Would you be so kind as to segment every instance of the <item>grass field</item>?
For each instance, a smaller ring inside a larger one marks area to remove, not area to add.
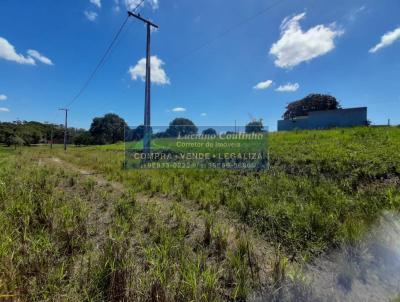
[[[127,299],[142,301],[213,301],[243,299],[260,290],[278,296],[280,285],[286,279],[298,281],[297,264],[311,261],[314,257],[346,245],[354,246],[385,211],[400,212],[400,128],[367,127],[361,128],[269,134],[270,169],[265,172],[240,172],[217,170],[123,170],[124,144],[89,147],[71,147],[66,154],[59,145],[51,150],[46,146],[16,149],[0,148],[0,229],[0,295],[10,295],[18,301],[121,301]]]

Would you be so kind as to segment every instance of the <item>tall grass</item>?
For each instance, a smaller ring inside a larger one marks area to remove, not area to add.
[[[289,263],[297,259],[309,259],[320,253],[341,245],[354,246],[384,210],[400,211],[400,128],[355,128],[345,130],[303,131],[270,135],[270,170],[263,173],[248,173],[208,170],[125,171],[121,169],[123,160],[122,145],[80,148],[72,148],[65,154],[62,149],[30,148],[15,151],[0,152],[0,293],[14,296],[26,301],[50,301],[59,300],[82,301],[200,301],[243,300],[259,287],[258,269],[251,242],[241,232],[233,241],[226,227],[214,212],[226,210],[241,222],[257,231],[277,252],[271,264],[272,269],[269,276],[273,293],[279,296],[281,284],[302,278],[300,274],[293,275],[287,268]],[[120,196],[99,187],[94,180],[58,169],[37,165],[33,161],[55,156],[80,168],[100,172],[110,180],[122,183],[127,190]],[[110,220],[100,234],[93,223],[93,209],[98,207],[97,201],[103,206],[112,205]],[[174,201],[171,207],[158,203],[140,203],[135,195],[140,192]],[[187,203],[195,211],[204,214],[195,216],[186,209]]]
[[[315,254],[348,241],[356,240],[380,214],[385,209],[398,210],[400,206],[399,186],[400,166],[400,129],[386,127],[339,129],[321,131],[304,131],[271,134],[269,140],[271,164],[270,170],[265,173],[246,173],[210,170],[204,171],[165,170],[161,171],[121,171],[123,156],[122,145],[81,148],[72,149],[67,154],[55,151],[55,155],[73,163],[105,173],[109,179],[121,182],[139,192],[148,192],[151,196],[162,194],[178,200],[194,200],[204,209],[226,207],[245,222],[259,230],[267,239],[280,244],[289,254],[306,256]]]
[[[95,179],[82,176],[33,161],[34,157],[26,153],[21,155],[9,156],[0,171],[0,295],[18,301],[219,301],[241,297],[252,291],[254,285],[243,272],[248,271],[246,259],[241,256],[235,260],[235,267],[227,255],[235,254],[236,246],[228,246],[226,230],[219,223],[210,225],[210,244],[205,245],[203,241],[203,219],[200,215],[196,221],[179,202],[168,205],[138,202],[134,191],[110,192],[108,187],[101,187]],[[232,276],[228,283],[224,275]]]

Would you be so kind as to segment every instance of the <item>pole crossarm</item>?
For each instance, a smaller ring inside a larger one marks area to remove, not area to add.
[[[157,25],[150,21],[141,17],[140,14],[136,14],[132,12],[128,11],[128,15],[132,17],[134,17],[146,23],[147,24],[152,26],[156,28],[159,28],[158,25]]]

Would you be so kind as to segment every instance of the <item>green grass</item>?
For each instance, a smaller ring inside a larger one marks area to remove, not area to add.
[[[17,161],[8,157],[6,162],[1,162],[0,182],[0,293],[6,295],[13,295],[17,301],[21,297],[29,301],[44,301],[52,299],[60,299],[77,285],[68,282],[71,273],[74,260],[87,249],[87,226],[85,222],[87,218],[87,204],[78,196],[73,196],[56,188],[66,179],[67,175],[61,171],[33,166],[28,162],[33,159],[21,158]]]
[[[202,205],[210,205],[214,207],[225,206],[245,222],[254,227],[273,242],[280,242],[291,254],[304,253],[318,253],[343,242],[353,241],[362,234],[384,209],[398,210],[400,202],[397,181],[400,171],[400,129],[383,127],[365,128],[339,129],[323,131],[304,131],[284,133],[274,133],[269,135],[270,170],[265,173],[240,173],[228,171],[189,171],[179,170],[157,171],[122,171],[123,153],[123,144],[107,146],[80,148],[71,148],[67,154],[55,151],[56,155],[81,166],[103,172],[111,179],[121,182],[137,191],[144,191],[150,194],[164,194],[177,199],[190,199]]]
[[[227,245],[226,236],[221,225],[210,225],[211,240],[206,246],[203,242],[202,219],[178,203],[166,203],[139,202],[132,190],[117,192],[110,187],[98,185],[96,179],[84,176],[42,160],[30,148],[29,152],[9,152],[1,164],[0,183],[0,298],[9,298],[18,301],[219,301],[241,297],[255,288],[255,279],[249,278],[243,283],[244,272],[248,272],[247,258],[239,257],[232,267],[229,255],[236,254],[237,247],[233,244]],[[236,271],[236,265],[241,269],[240,273]],[[227,273],[230,277],[225,279]]]
[[[109,245],[105,244],[101,254],[94,258],[102,263],[100,271],[94,271],[95,281],[87,286],[91,297],[109,298],[118,288],[110,287],[100,280],[112,276],[114,284],[119,280],[129,278],[122,272],[131,272],[132,267],[137,267],[137,261],[146,264],[138,267],[141,283],[127,282],[122,292],[135,291],[142,298],[161,294],[173,300],[213,301],[227,296],[239,299],[248,295],[255,287],[247,250],[240,244],[230,245],[224,228],[212,214],[218,209],[225,210],[256,231],[280,251],[274,267],[275,284],[282,282],[288,259],[309,259],[320,253],[344,244],[355,245],[384,210],[400,211],[399,176],[400,172],[400,128],[377,127],[276,133],[269,135],[270,169],[263,173],[214,170],[122,170],[124,157],[124,144],[84,147],[70,147],[66,154],[59,145],[52,150],[45,147],[0,150],[0,165],[7,167],[1,174],[1,181],[6,184],[6,198],[2,205],[2,249],[5,256],[20,245],[24,246],[24,236],[32,238],[26,248],[42,261],[50,251],[55,251],[64,267],[54,259],[54,265],[44,269],[44,278],[38,281],[41,288],[46,288],[46,280],[55,280],[56,288],[66,290],[61,277],[68,258],[63,247],[73,243],[71,250],[78,254],[90,254],[79,233],[69,226],[72,221],[85,219],[85,196],[93,190],[93,183],[80,183],[83,196],[71,203],[64,201],[46,204],[53,197],[56,179],[65,179],[67,186],[77,186],[70,176],[62,178],[36,168],[25,169],[22,159],[57,157],[84,169],[101,172],[110,180],[120,182],[133,194],[143,192],[151,196],[162,196],[176,201],[176,205],[165,213],[161,208],[142,208],[130,202],[113,200],[117,213],[109,233]],[[188,242],[187,237],[192,231],[191,219],[180,205],[185,200],[209,214],[202,215],[204,231],[195,242],[201,243],[201,249]],[[61,215],[67,217],[65,222],[55,224],[59,230],[45,226]],[[128,238],[138,238],[139,255],[130,245]],[[9,293],[18,288],[22,281],[13,281],[8,281],[12,286],[3,292]],[[37,191],[40,208],[32,201],[32,188]],[[27,187],[22,193],[12,188],[25,183]],[[52,242],[59,231],[63,234],[60,241]],[[9,157],[15,157],[14,167],[9,166]],[[55,295],[55,288],[44,291],[49,295]],[[207,256],[211,249],[214,256],[211,262]],[[22,178],[12,179],[22,170]],[[14,276],[26,274],[17,270]],[[9,210],[19,214],[8,215]],[[63,238],[71,238],[66,243]],[[35,187],[28,187],[33,182]]]

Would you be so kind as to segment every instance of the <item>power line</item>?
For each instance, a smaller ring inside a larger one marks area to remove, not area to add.
[[[170,66],[177,63],[182,60],[194,53],[199,51],[204,48],[213,43],[217,40],[228,34],[237,28],[249,22],[255,18],[269,11],[286,0],[278,0],[267,7],[256,13],[242,20],[234,25],[219,33],[219,34],[183,55],[179,57],[173,61],[168,65]],[[129,14],[117,32],[106,51],[93,71],[87,80],[79,91],[75,96],[66,106],[67,108],[71,106],[83,93],[89,85],[92,80],[96,74],[105,62],[108,55],[112,52],[114,44],[115,44],[126,24],[129,18]],[[145,2],[145,0],[141,0],[136,6],[133,11],[137,12],[138,8]]]
[[[275,7],[276,6],[284,2],[286,0],[278,0],[267,7],[248,17],[242,20],[230,27],[221,32],[217,35],[209,40],[191,50],[185,54],[177,58],[168,65],[171,66],[171,64],[175,64],[189,56],[194,53],[199,51],[204,48],[213,43],[217,40],[228,34],[237,28],[249,22],[255,18],[269,11]]]
[[[90,83],[105,61],[105,60],[111,51],[114,45],[121,33],[127,22],[129,18],[129,16],[128,15],[114,36],[110,44],[103,55],[93,71],[89,77],[81,88],[78,92],[73,98],[65,107],[68,108],[80,97],[89,85]]]
[[[141,0],[141,2],[136,5],[136,6],[132,11],[137,13],[137,11],[136,10],[143,4],[145,0]]]
[[[66,105],[67,108],[71,106],[83,93],[89,85],[98,71],[102,66],[105,62],[108,55],[112,52],[113,48],[114,45],[120,35],[126,24],[129,18],[129,15],[128,15],[116,33],[110,44],[103,55],[88,79],[81,88],[71,101]],[[141,0],[135,7],[133,11],[137,12],[139,7],[143,4],[145,0]]]

